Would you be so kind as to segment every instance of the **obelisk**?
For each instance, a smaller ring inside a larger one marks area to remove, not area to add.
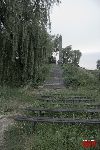
[[[62,63],[62,36],[60,34],[59,39],[59,63]]]

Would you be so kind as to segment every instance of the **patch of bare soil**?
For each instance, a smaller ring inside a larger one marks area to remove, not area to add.
[[[4,131],[8,129],[8,126],[13,124],[13,119],[10,118],[12,117],[6,116],[0,116],[0,148],[3,144],[4,136]]]

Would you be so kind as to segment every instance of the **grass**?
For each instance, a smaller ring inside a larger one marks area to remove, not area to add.
[[[98,126],[94,128],[94,126],[75,125],[71,125],[47,124],[37,124],[34,129],[33,124],[27,123],[18,123],[14,126],[10,128],[9,127],[9,131],[6,131],[5,134],[5,138],[6,142],[5,145],[4,150],[42,150],[64,150],[62,149],[69,150],[78,150],[76,149],[84,150],[81,146],[81,144],[82,140],[89,139],[98,139],[100,136],[100,129]]]
[[[32,123],[26,122],[15,122],[14,125],[10,126],[8,130],[4,132],[4,145],[0,148],[4,150],[84,150],[81,145],[82,140],[89,139],[91,139],[100,140],[100,128],[98,125],[92,126],[94,125],[87,125],[77,124],[73,125],[69,124],[67,125],[61,124],[39,123],[38,123],[34,126]],[[4,87],[0,87],[0,115],[7,115],[22,114],[30,116],[36,115],[36,114],[24,110],[24,108],[29,106],[33,107],[52,108],[84,108],[92,108],[89,106],[83,106],[83,104],[79,104],[75,105],[69,104],[66,105],[57,103],[55,104],[41,101],[37,99],[42,95],[50,95],[53,97],[61,99],[71,96],[86,96],[91,97],[96,100],[96,102],[100,103],[100,95],[98,81],[95,76],[94,74],[84,72],[76,69],[78,68],[74,68],[78,71],[74,71],[74,75],[76,80],[81,79],[79,80],[80,84],[76,86],[73,80],[74,85],[67,86],[66,90],[50,90],[48,91],[44,89],[24,88],[16,88]],[[66,78],[69,73],[69,72],[73,74],[73,70],[71,67],[67,66],[63,66],[64,72],[64,78]],[[94,117],[89,114],[83,113],[80,114],[75,112],[74,117],[86,118],[87,117]],[[64,117],[73,117],[73,113],[68,113],[67,114],[59,113],[61,114],[55,113],[55,116]],[[100,148],[100,147],[98,148],[90,149],[92,150],[99,150]],[[94,114],[95,117],[100,117],[100,115]],[[85,75],[85,81],[83,82],[82,80]],[[68,73],[68,67],[70,68]],[[51,115],[52,117],[52,114],[48,114]],[[76,89],[75,86],[77,87]]]

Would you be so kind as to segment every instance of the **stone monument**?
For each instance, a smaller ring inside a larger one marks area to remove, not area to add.
[[[60,34],[59,39],[59,49],[58,47],[59,51],[59,63],[62,63],[62,36]]]

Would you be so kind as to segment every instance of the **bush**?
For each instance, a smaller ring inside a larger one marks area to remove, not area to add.
[[[63,72],[64,82],[67,87],[71,86],[72,87],[77,87],[82,86],[86,87],[89,86],[93,86],[97,84],[97,80],[96,77],[92,74],[87,72],[87,71],[75,66],[73,66],[70,64],[66,65],[65,65],[61,68],[63,68]]]
[[[37,85],[38,84],[44,83],[43,82],[48,75],[49,74],[50,66],[51,65],[46,65],[48,64],[41,66],[40,71],[38,73],[37,77],[38,77],[36,81]]]
[[[67,87],[68,86],[76,86],[80,85],[80,84],[77,78],[73,77],[65,77],[65,79],[64,79]]]

